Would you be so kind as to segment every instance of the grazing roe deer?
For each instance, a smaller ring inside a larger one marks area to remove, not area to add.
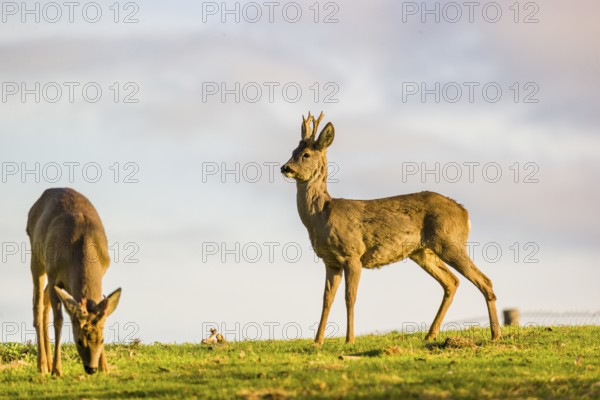
[[[93,374],[99,367],[101,371],[107,371],[107,365],[103,342],[103,330],[106,319],[115,309],[120,297],[121,289],[119,288],[107,297],[102,297],[102,278],[108,267],[110,261],[106,237],[102,223],[94,207],[87,198],[73,189],[47,189],[28,212],[27,233],[30,239],[32,251],[31,268],[34,286],[33,301],[34,326],[36,330],[38,351],[37,356],[38,368],[41,373],[51,372],[56,375],[62,375],[61,356],[61,333],[63,322],[62,306],[64,306],[72,321],[73,337],[86,373]],[[55,338],[55,351],[52,365],[50,364],[51,354],[50,342],[48,329],[50,305],[53,311]],[[43,289],[47,277],[48,285]]]
[[[323,117],[323,112],[316,121],[309,113],[308,118],[303,117],[301,141],[288,162],[280,170],[286,177],[295,179],[297,184],[297,206],[300,217],[308,231],[311,243],[317,255],[324,260],[326,268],[326,280],[321,318],[315,340],[319,344],[323,343],[327,318],[337,289],[344,274],[346,291],[347,327],[346,342],[354,343],[354,306],[362,268],[376,268],[408,258],[413,260],[442,285],[444,294],[442,302],[425,340],[435,340],[445,314],[451,303],[459,282],[457,278],[445,264],[450,265],[475,285],[485,297],[490,321],[492,338],[497,340],[501,335],[497,315],[492,282],[476,267],[467,254],[466,247],[470,224],[467,210],[450,198],[431,192],[423,192],[373,200],[351,200],[331,197],[327,190],[327,165],[326,150],[334,140],[334,126],[329,122],[316,139],[318,126]]]

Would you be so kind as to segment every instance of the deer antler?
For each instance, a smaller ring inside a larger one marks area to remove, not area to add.
[[[324,117],[324,113],[322,112],[316,121],[309,111],[308,115],[308,119],[303,116],[302,135],[302,140],[309,142],[314,140],[316,136],[319,124]]]
[[[303,120],[302,129],[302,140],[307,141],[311,141],[312,137],[313,138],[311,126],[311,123],[315,121],[309,110],[308,117],[309,118],[305,118],[304,115],[302,116]]]
[[[313,117],[313,130],[312,135],[313,141],[316,136],[318,128],[318,127],[320,123],[324,117],[324,113],[321,111],[320,115],[316,121],[315,122]]]

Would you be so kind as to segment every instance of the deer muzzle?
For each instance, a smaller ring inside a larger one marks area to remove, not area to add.
[[[84,366],[85,372],[90,375],[95,374],[97,372],[97,368],[87,367],[89,366]]]
[[[288,174],[293,173],[293,170],[286,164],[281,167],[281,173],[285,175]]]

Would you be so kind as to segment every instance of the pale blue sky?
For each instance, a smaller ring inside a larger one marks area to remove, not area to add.
[[[123,339],[128,321],[140,327],[136,335],[146,341],[200,341],[206,322],[216,322],[235,332],[237,324],[257,323],[266,339],[272,322],[275,337],[284,337],[284,324],[298,324],[303,337],[311,337],[321,309],[324,268],[310,252],[308,236],[296,213],[295,186],[276,174],[270,179],[269,165],[286,161],[297,143],[302,113],[324,111],[337,130],[328,158],[338,171],[328,190],[334,197],[373,198],[430,189],[453,197],[470,209],[475,262],[494,282],[499,308],[518,307],[522,310],[598,311],[598,215],[599,83],[600,58],[597,48],[599,3],[591,1],[539,3],[538,23],[514,23],[514,12],[505,7],[500,22],[490,24],[477,12],[475,22],[439,23],[409,15],[404,24],[401,1],[338,2],[337,24],[313,23],[312,2],[299,2],[304,16],[294,25],[275,13],[275,22],[220,22],[219,15],[203,18],[201,2],[184,1],[140,3],[136,24],[111,23],[113,15],[106,5],[101,22],[89,24],[76,13],[74,23],[20,22],[20,15],[3,15],[7,22],[0,23],[0,73],[6,102],[0,103],[0,157],[5,175],[0,183],[0,241],[3,245],[0,302],[3,340],[19,340],[21,333],[11,334],[14,324],[31,329],[31,285],[27,254],[13,254],[13,244],[28,243],[25,228],[27,211],[46,187],[70,186],[90,197],[103,219],[110,243],[120,252],[105,278],[105,292],[123,286],[122,302],[108,324],[119,322]],[[431,323],[443,294],[439,285],[411,261],[363,273],[356,311],[356,332],[400,329],[403,323]],[[12,82],[29,85],[57,82],[66,91],[64,82],[80,82],[72,104],[65,97],[55,103],[5,93]],[[486,313],[483,297],[464,279],[445,321],[480,317]],[[229,88],[255,82],[265,91],[257,103],[213,96],[203,103],[202,88],[208,82],[226,82]],[[458,103],[411,96],[402,101],[409,82],[426,83],[429,88],[455,81],[465,92]],[[54,163],[62,165],[63,178],[55,183],[20,173],[22,168],[34,168],[37,161],[48,176]],[[457,183],[430,175],[421,180],[422,167],[432,169],[438,161],[448,174],[456,164],[464,175]],[[133,81],[139,88],[138,103],[113,103],[111,84],[119,81],[120,97],[131,92],[123,84]],[[79,89],[88,82],[97,82],[104,92],[99,103],[85,102]],[[502,88],[503,96],[496,104],[483,99],[480,88],[490,82]],[[343,294],[339,292],[329,321],[345,327]],[[299,102],[286,101],[280,89],[289,82],[301,86],[303,93]],[[233,169],[238,162],[245,177],[206,175],[215,166]],[[499,166],[503,175],[497,184],[481,174],[484,165]],[[498,262],[489,262],[494,252],[482,253],[483,244],[497,242],[503,253]],[[101,168],[102,178],[95,184],[80,169],[87,164]],[[244,256],[239,262],[220,250],[234,248],[238,242]],[[275,99],[270,103],[264,82],[276,82]],[[469,102],[466,82],[478,82],[473,103]],[[80,162],[70,183],[65,162]],[[466,178],[468,163],[478,162],[472,183]],[[523,103],[524,96],[536,90],[539,103]],[[334,83],[336,104],[323,102]],[[524,257],[535,249],[538,263],[525,263]],[[520,102],[513,102],[513,83],[519,82]],[[262,178],[253,183],[256,164],[261,166]],[[135,264],[122,259],[136,249]],[[123,183],[130,171],[139,183]],[[318,102],[313,98],[315,81],[320,89]],[[293,250],[300,248],[303,254],[295,263]],[[529,172],[538,183],[523,183]],[[254,260],[257,242],[263,256]],[[414,176],[407,172],[416,165],[420,171]],[[516,263],[514,242],[520,244]],[[320,18],[336,9],[321,10]],[[534,9],[520,12],[520,20]],[[115,184],[115,167],[121,172]]]

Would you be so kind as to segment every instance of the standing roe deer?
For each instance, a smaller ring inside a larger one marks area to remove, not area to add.
[[[450,265],[475,285],[485,297],[490,321],[492,338],[497,340],[501,336],[495,304],[496,297],[492,288],[492,282],[471,261],[465,248],[470,228],[470,223],[467,210],[450,198],[431,192],[423,192],[373,200],[352,200],[332,198],[327,191],[327,165],[326,150],[334,140],[334,126],[329,122],[316,139],[316,133],[323,114],[316,120],[309,114],[302,124],[302,139],[289,160],[280,170],[285,176],[297,180],[297,206],[300,217],[308,231],[311,243],[317,255],[324,260],[326,268],[326,280],[321,318],[315,341],[318,345],[323,343],[327,318],[337,289],[344,273],[346,290],[347,326],[346,342],[354,343],[354,306],[362,268],[377,268],[409,257],[441,284],[444,290],[443,300],[425,340],[435,339],[445,314],[451,303],[459,281],[444,263]]]
[[[107,371],[107,365],[103,342],[103,328],[107,317],[115,310],[120,297],[121,289],[119,288],[107,297],[102,297],[102,278],[108,267],[110,261],[104,228],[96,210],[87,198],[72,189],[47,189],[31,208],[28,215],[27,232],[31,242],[32,253],[31,268],[34,286],[33,303],[34,325],[37,337],[37,359],[39,372],[51,372],[59,377],[62,373],[61,358],[61,333],[63,322],[62,305],[72,320],[73,336],[86,373],[91,374],[95,373],[99,366],[101,371]],[[50,304],[53,310],[55,339],[54,363],[50,364],[51,354],[50,341],[48,332]],[[43,289],[47,276],[49,284]]]

